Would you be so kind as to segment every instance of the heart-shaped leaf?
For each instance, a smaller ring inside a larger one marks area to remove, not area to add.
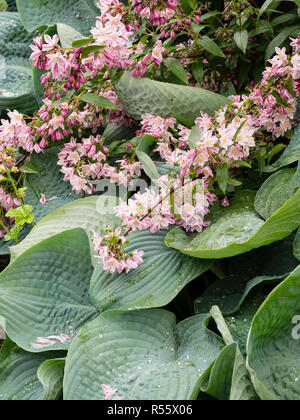
[[[264,183],[258,192],[256,196],[255,203],[255,209],[264,219],[268,219],[270,217],[293,195],[296,186],[294,180],[296,169],[285,169],[277,172],[268,178]]]
[[[64,399],[69,400],[104,400],[104,394],[101,388],[102,384],[107,385],[117,390],[116,396],[126,400],[186,400],[196,398],[199,390],[198,381],[201,376],[218,355],[222,347],[219,337],[206,329],[204,325],[207,315],[193,317],[185,320],[176,326],[175,316],[171,313],[161,309],[152,309],[137,311],[107,311],[95,320],[84,327],[73,342],[67,357],[64,384]]]
[[[89,242],[86,233],[81,229],[74,229],[54,236],[39,243],[28,250],[4,270],[0,276],[0,314],[6,319],[6,332],[10,338],[26,351],[36,352],[55,349],[67,349],[71,340],[81,326],[98,314],[95,308],[91,305],[88,293],[89,285],[93,270],[91,262]],[[48,340],[40,341],[40,337],[59,336],[64,333],[66,340],[54,339],[54,345],[49,338],[49,346],[36,346],[44,343]]]
[[[157,307],[166,305],[191,281],[205,272],[212,266],[213,262],[206,260],[200,260],[185,256],[177,251],[166,247],[164,243],[166,232],[161,231],[154,234],[146,232],[138,232],[129,236],[130,244],[128,247],[128,252],[138,249],[145,252],[143,257],[144,263],[137,269],[131,271],[127,274],[112,274],[103,270],[103,266],[101,262],[96,268],[92,278],[90,292],[91,298],[94,304],[101,312],[108,309],[135,309]]]
[[[103,196],[95,196],[77,200],[70,203],[54,211],[43,219],[34,227],[30,233],[21,243],[10,248],[11,254],[11,261],[13,261],[19,256],[31,247],[52,236],[71,229],[78,228],[83,228],[89,236],[93,262],[95,262],[95,252],[92,243],[94,233],[103,234],[105,226],[117,227],[121,222],[115,215],[113,208],[118,205],[118,201],[117,197]]]

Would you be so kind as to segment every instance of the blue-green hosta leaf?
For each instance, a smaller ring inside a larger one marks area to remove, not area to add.
[[[0,353],[0,400],[35,400],[58,399],[62,391],[62,377],[59,373],[58,366],[54,366],[55,360],[47,360],[57,357],[59,352],[46,352],[37,354],[26,352],[8,339],[6,339]],[[41,377],[45,383],[44,387],[38,376],[39,369],[41,369]],[[45,363],[48,368],[46,372],[43,366]],[[49,362],[51,365],[51,372],[49,368]],[[60,380],[57,379],[60,375]]]
[[[63,382],[65,363],[65,358],[56,359],[52,359],[44,361],[39,367],[37,373],[38,378],[42,384],[44,391],[44,395],[43,400],[57,400],[61,395],[63,391]]]
[[[21,243],[10,248],[12,262],[23,253],[31,247],[52,236],[71,229],[78,228],[83,228],[89,236],[93,262],[96,262],[92,244],[93,237],[95,232],[99,234],[104,234],[104,229],[106,225],[113,227],[117,227],[121,222],[115,215],[113,208],[118,205],[117,198],[104,195],[101,196],[95,196],[77,200],[70,203],[54,211],[44,218],[34,227],[30,233]]]
[[[99,10],[95,7],[95,2],[92,0],[29,0],[17,0],[17,5],[23,25],[28,32],[31,32],[38,28],[52,25],[59,22],[68,25],[87,36],[91,28],[95,23],[96,16],[100,14]]]
[[[71,340],[85,322],[96,316],[97,312],[90,302],[88,291],[90,280],[93,270],[91,262],[89,242],[86,233],[81,229],[74,229],[51,237],[32,247],[6,268],[0,275],[0,314],[6,319],[6,332],[10,338],[26,351],[36,352],[55,349],[55,350],[68,349],[70,339],[60,343],[39,348],[36,347],[38,337],[60,336],[65,333]]]
[[[258,192],[254,203],[255,209],[259,215],[266,219],[270,217],[293,195],[296,186],[294,180],[296,169],[284,169],[286,170],[281,170],[270,176],[264,183]]]
[[[300,159],[300,123],[295,130],[294,134],[288,145],[288,146],[284,151],[282,155],[271,165],[264,168],[265,173],[266,172],[273,172],[281,168],[297,161]]]
[[[211,370],[206,373],[201,382],[201,391],[207,393],[218,400],[254,400],[258,399],[252,386],[245,366],[245,362],[236,343],[232,343],[224,348],[215,362],[212,366]]]
[[[176,325],[175,317],[172,313],[159,309],[137,311],[107,311],[95,320],[84,327],[72,343],[66,362],[64,385],[64,399],[69,400],[104,400],[104,394],[101,388],[102,383],[118,390],[117,395],[125,400],[186,400],[196,398],[199,390],[198,381],[201,376],[218,355],[222,347],[221,339],[206,329],[204,325],[207,315],[191,317]]]
[[[37,222],[57,208],[61,207],[70,202],[75,200],[80,197],[75,194],[69,182],[63,180],[64,175],[60,171],[60,166],[57,165],[57,155],[60,151],[60,147],[55,147],[46,150],[44,153],[38,154],[34,153],[31,157],[30,162],[37,171],[39,173],[30,173],[26,175],[25,182],[26,192],[25,203],[32,205],[35,218],[35,222]],[[46,200],[50,200],[44,205],[40,203],[42,193],[46,196]]]
[[[29,35],[22,26],[18,13],[10,12],[5,13],[0,13],[0,114],[3,110],[10,109],[15,109],[28,114],[36,110],[37,104],[33,88],[32,73],[32,64],[29,60],[30,52],[29,44],[31,43],[33,35]]]
[[[203,89],[155,81],[145,78],[134,78],[129,73],[125,73],[121,78],[115,87],[118,96],[126,110],[133,118],[139,120],[143,114],[150,113],[154,115],[160,115],[164,117],[180,115],[185,116],[194,121],[199,116],[201,111],[206,112],[210,114],[229,102],[227,98],[218,94]]]
[[[253,207],[253,203],[242,202],[237,202],[222,211],[213,223],[201,233],[194,235],[186,235],[182,229],[178,228],[173,229],[166,237],[166,245],[175,248],[188,255],[198,258],[209,258],[209,259],[230,257],[250,251],[283,239],[291,234],[300,224],[300,189],[294,195],[269,218],[265,221],[258,216]]]
[[[166,232],[162,231],[153,234],[146,232],[138,232],[129,236],[130,244],[128,247],[128,252],[138,249],[145,252],[143,257],[144,263],[140,265],[137,269],[131,271],[127,274],[112,274],[103,270],[103,266],[101,262],[96,268],[92,278],[90,292],[91,298],[96,307],[101,311],[112,309],[135,309],[157,307],[163,306],[169,303],[188,283],[208,270],[212,265],[213,261],[195,259],[184,255],[175,250],[166,247],[164,243]]]
[[[253,383],[260,398],[264,399],[299,400],[300,390],[300,371],[299,354],[300,336],[299,332],[300,316],[300,267],[297,267],[291,275],[277,287],[273,291],[268,297],[255,316],[249,334],[247,346],[247,351],[248,357],[247,361],[251,374]]]
[[[250,380],[249,373],[246,368],[245,361],[237,344],[234,342],[220,311],[217,306],[216,306],[211,309],[211,313],[216,322],[217,326],[227,345],[222,351],[210,370],[208,370],[201,380],[201,390],[220,400],[256,400],[257,396]]]

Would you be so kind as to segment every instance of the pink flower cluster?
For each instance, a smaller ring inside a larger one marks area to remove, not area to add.
[[[132,7],[134,8],[135,12],[139,14],[142,18],[149,20],[153,26],[161,26],[165,24],[171,20],[175,15],[175,11],[178,7],[178,3],[177,0],[167,1],[165,2],[157,0],[132,0]]]
[[[108,228],[106,230],[106,235],[102,237],[95,233],[94,240],[94,247],[102,261],[104,270],[110,271],[112,273],[120,273],[125,270],[127,274],[129,270],[137,268],[143,261],[142,257],[144,254],[144,252],[135,250],[131,253],[127,253],[124,247],[128,242],[122,234],[121,236],[122,230],[120,227],[114,231]]]
[[[142,166],[140,162],[130,162],[124,159],[115,163],[120,163],[119,168],[109,165],[109,149],[103,144],[104,138],[99,135],[95,137],[91,136],[88,138],[84,138],[79,142],[72,136],[70,143],[65,144],[58,156],[59,158],[58,165],[62,166],[61,172],[64,173],[64,180],[70,182],[76,193],[91,194],[96,193],[96,186],[101,178],[110,178],[111,182],[120,185],[127,186],[132,179],[141,175],[141,170]]]
[[[103,137],[99,136],[95,137],[91,136],[88,138],[83,138],[81,142],[77,142],[72,136],[70,143],[66,144],[59,154],[59,158],[58,165],[62,166],[61,172],[65,175],[64,180],[70,182],[77,194],[81,192],[91,194],[95,192],[95,186],[101,177],[110,176],[112,168],[108,165],[107,156],[109,151],[103,144]]]
[[[116,215],[122,220],[121,225],[130,231],[143,230],[147,229],[151,232],[168,229],[170,225],[176,225],[184,227],[188,231],[196,231],[201,232],[203,228],[210,223],[204,220],[210,205],[217,199],[215,195],[209,192],[206,187],[205,183],[200,180],[189,181],[185,185],[180,178],[175,179],[165,175],[157,180],[158,189],[154,190],[147,190],[144,194],[139,193],[135,194],[133,198],[128,200],[128,203],[123,202],[115,208]]]

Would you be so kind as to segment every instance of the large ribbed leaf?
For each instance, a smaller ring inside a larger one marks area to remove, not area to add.
[[[60,172],[60,168],[57,164],[57,155],[60,150],[59,146],[47,150],[41,154],[34,153],[31,157],[30,163],[38,173],[27,173],[25,180],[25,186],[27,187],[25,201],[26,204],[30,204],[33,208],[33,212],[35,216],[35,223],[54,210],[65,205],[71,201],[75,200],[80,197],[75,194],[69,182],[63,180],[64,175]],[[44,205],[40,203],[41,196],[43,193],[48,201]]]
[[[166,236],[166,245],[175,248],[188,255],[200,258],[225,258],[244,253],[280,240],[290,235],[300,224],[300,190],[298,191],[266,221],[265,221],[258,216],[253,207],[253,202],[236,202],[229,207],[220,211],[218,216],[209,227],[202,232],[192,236],[185,234],[183,230],[179,228],[174,229]]]
[[[101,311],[112,309],[135,309],[157,307],[163,306],[167,304],[192,280],[207,270],[212,266],[213,262],[208,260],[200,260],[186,256],[179,252],[173,249],[167,248],[164,243],[166,232],[162,231],[154,234],[146,232],[138,232],[129,236],[130,244],[128,247],[129,252],[136,249],[145,251],[143,258],[144,263],[136,269],[131,271],[127,274],[112,274],[103,270],[103,266],[101,262],[96,268],[92,278],[90,292],[91,298],[96,307]]]
[[[125,73],[118,82],[115,88],[118,96],[126,110],[133,118],[139,120],[143,114],[149,113],[154,115],[169,116],[185,116],[193,120],[200,116],[201,111],[211,114],[216,110],[229,102],[225,97],[203,89],[155,81],[145,78],[134,78],[129,73]]]
[[[288,146],[278,160],[275,161],[272,165],[265,167],[264,171],[267,172],[273,172],[281,168],[297,161],[300,159],[300,123],[295,130],[294,134],[288,145]]]
[[[248,358],[247,362],[252,376],[252,380],[259,396],[264,399],[299,400],[300,390],[300,359],[299,355],[300,321],[300,266],[269,295],[267,299],[261,307],[254,318],[249,335],[247,349]]]
[[[36,354],[27,352],[17,346],[7,338],[0,351],[0,400],[37,400],[56,399],[60,396],[62,389],[62,377],[57,381],[59,374],[57,365],[54,367],[55,360],[48,360],[57,356],[59,352],[47,352]],[[47,378],[47,387],[41,383],[38,377],[38,371],[45,362],[48,367],[47,375],[44,368],[42,368],[42,376],[45,383]],[[51,373],[49,367],[49,362],[51,365]]]
[[[43,219],[34,227],[30,233],[21,243],[10,248],[11,252],[11,261],[13,261],[19,256],[31,247],[52,236],[70,229],[81,228],[85,230],[89,237],[91,246],[92,256],[95,263],[95,253],[91,244],[93,239],[94,233],[103,234],[105,225],[116,227],[120,222],[114,214],[113,207],[117,205],[117,197],[101,196],[95,196],[77,200],[70,203],[54,211]]]
[[[5,13],[0,13],[0,112],[7,109],[16,109],[27,114],[32,112],[37,108],[37,104],[33,90],[32,73],[32,66],[29,60],[30,52],[29,44],[31,43],[33,34],[28,34],[21,24],[18,13],[10,12]]]
[[[198,380],[218,355],[222,347],[219,337],[206,329],[203,325],[208,315],[199,315],[185,320],[176,326],[175,316],[171,313],[161,309],[152,309],[137,311],[107,311],[83,328],[73,342],[69,351],[66,363],[64,386],[64,399],[69,400],[104,400],[104,394],[100,386],[104,384],[118,389],[117,395],[126,400],[185,400],[197,398],[198,389]]]
[[[66,24],[81,32],[85,35],[88,35],[90,29],[95,23],[95,17],[100,14],[99,10],[95,7],[95,2],[91,0],[17,0],[17,6],[24,26],[28,32],[31,32],[38,28],[52,25],[58,22]]]
[[[39,350],[33,345],[38,337],[58,336],[66,333],[72,340],[78,329],[97,314],[95,308],[91,306],[88,293],[89,284],[93,269],[91,264],[89,243],[86,233],[81,229],[74,229],[49,238],[32,247],[6,268],[0,275],[0,314],[6,319],[6,332],[10,338],[25,350],[35,352],[49,350],[48,346]],[[55,344],[50,349],[67,349],[70,342]]]

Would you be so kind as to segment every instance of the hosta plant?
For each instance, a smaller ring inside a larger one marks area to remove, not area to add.
[[[182,1],[56,0],[19,0],[0,2],[0,110],[1,114],[0,135],[0,400],[259,400],[299,400],[300,276],[300,70],[299,1]]]

